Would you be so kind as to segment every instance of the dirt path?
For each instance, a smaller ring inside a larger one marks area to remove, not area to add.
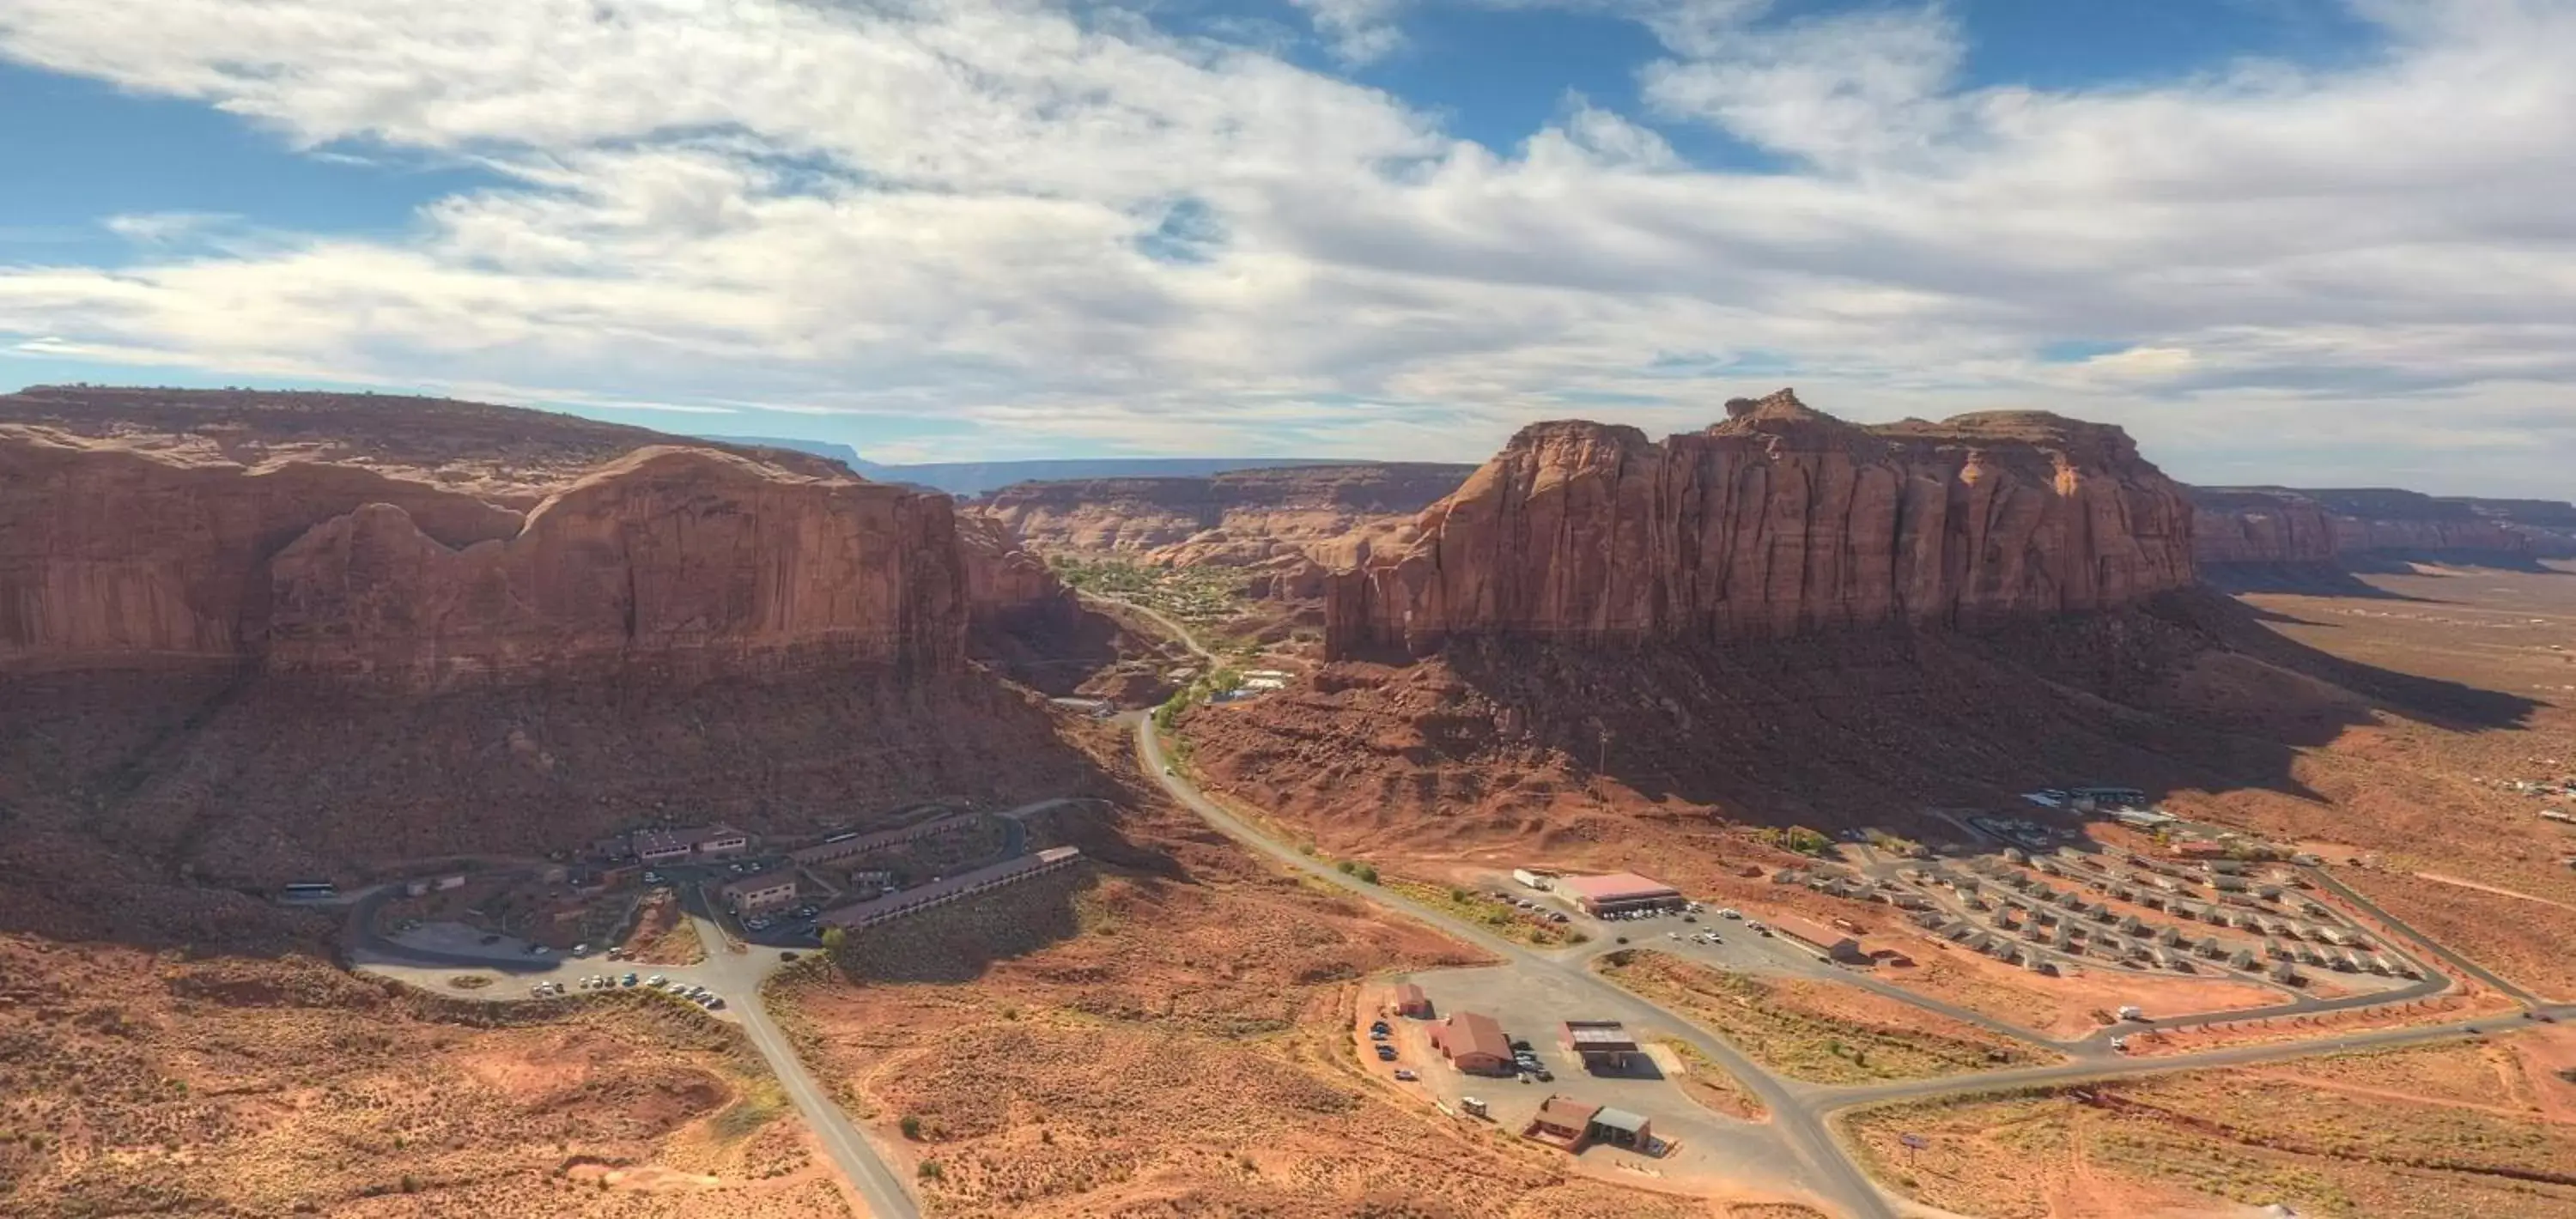
[[[2432,872],[2415,872],[2414,876],[2419,879],[2445,884],[2494,895],[2514,898],[2576,912],[2576,905]]]
[[[2264,1070],[2251,1073],[2260,1078],[2271,1079],[2305,1088],[2339,1093],[2362,1099],[2475,1111],[2525,1121],[2534,1115],[2532,1108],[2435,1098],[2409,1093],[2401,1090],[2379,1088],[2342,1081],[2324,1080],[2283,1071]]]

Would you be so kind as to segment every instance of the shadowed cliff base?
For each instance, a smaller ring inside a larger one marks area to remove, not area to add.
[[[2073,782],[2114,780],[2155,793],[2256,788],[2316,799],[2295,770],[2300,751],[2390,715],[2464,732],[2521,725],[2535,706],[2523,698],[2394,673],[2334,658],[2277,635],[2240,604],[2202,588],[2162,594],[2136,610],[2048,619],[1980,634],[1875,629],[1742,644],[1585,645],[1458,639],[1433,658],[1406,666],[1355,660],[1326,667],[1308,687],[1279,697],[1194,712],[1185,723],[1197,764],[1219,783],[1311,824],[1343,849],[1389,848],[1438,852],[1508,844],[1539,849],[1646,834],[1643,825],[1904,826],[1933,806],[2013,807],[2015,792]]]
[[[2545,563],[2541,557],[2529,552],[2454,548],[2414,550],[2393,549],[2356,553],[2344,556],[2341,561],[2346,570],[2360,574],[2428,575],[2465,574],[2483,569],[2536,574],[2569,574],[2562,568]]]
[[[647,672],[400,697],[332,681],[180,668],[0,676],[0,876],[0,929],[31,930],[59,940],[111,939],[157,946],[216,943],[313,932],[243,892],[315,877],[357,883],[388,862],[464,856],[527,858],[581,845],[628,825],[731,823],[755,832],[788,835],[868,821],[925,799],[960,796],[994,807],[1057,796],[1115,794],[1092,761],[1058,736],[1058,720],[1037,697],[975,673],[902,681],[868,670],[839,668],[684,684]]]
[[[2281,593],[2409,601],[2427,600],[2379,588],[2360,579],[2352,569],[2336,561],[2252,563],[2202,563],[2198,569],[2202,582],[2227,594],[2256,593]]]

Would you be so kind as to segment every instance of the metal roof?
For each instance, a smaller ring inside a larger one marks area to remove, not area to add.
[[[1643,1132],[1649,1120],[1643,1116],[1620,1109],[1603,1107],[1591,1119],[1591,1124],[1633,1134]]]

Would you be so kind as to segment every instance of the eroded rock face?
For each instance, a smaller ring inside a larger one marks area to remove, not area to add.
[[[281,670],[399,675],[419,681],[528,672],[597,660],[668,659],[726,671],[823,661],[945,669],[963,659],[966,584],[947,500],[855,480],[802,477],[734,455],[692,448],[652,446],[610,463],[539,504],[516,535],[455,550],[429,537],[400,506],[372,505],[319,524],[272,559],[268,663]]]
[[[182,462],[44,428],[0,425],[0,664],[76,665],[93,661],[153,658],[235,661],[264,652],[269,598],[266,559],[318,522],[377,503],[403,514],[432,545],[463,546],[514,535],[521,514],[467,496],[357,468],[298,462],[254,469],[215,459]]]
[[[1012,535],[1042,549],[1099,554],[1116,553],[1174,565],[1253,566],[1292,557],[1351,535],[1406,519],[1458,487],[1470,467],[1430,463],[1389,463],[1343,466],[1298,466],[1234,471],[1205,477],[1103,479],[1020,484],[995,491],[975,508],[999,521]]]
[[[2193,581],[2191,508],[2180,487],[2140,457],[2121,430],[2038,413],[1992,413],[1874,427],[1855,426],[1811,410],[1787,392],[1730,403],[1728,421],[1656,444],[1635,429],[1577,421],[1527,427],[1451,496],[1422,513],[1416,540],[1333,576],[1328,594],[1328,648],[1338,656],[1396,647],[1427,654],[1454,635],[1617,640],[1761,638],[1898,621],[1963,626],[2124,606]]]
[[[2338,553],[2338,531],[2332,514],[2314,500],[2293,493],[2231,488],[2193,488],[2190,493],[2195,505],[2194,545],[2197,562],[2212,565],[2333,563]]]
[[[977,630],[1020,630],[1032,626],[1069,624],[1084,613],[1072,590],[1063,584],[1043,560],[1020,545],[997,519],[983,515],[959,514],[956,527],[965,579],[970,618]]]
[[[290,458],[243,465],[201,446],[0,423],[0,667],[72,669],[173,661],[387,679],[410,685],[531,677],[590,665],[643,663],[678,675],[766,671],[831,663],[946,672],[964,663],[970,569],[946,497],[775,465],[746,452],[672,445],[637,448],[564,482],[526,510],[369,466]],[[986,579],[993,596],[1031,600],[1045,595],[1004,573]]]

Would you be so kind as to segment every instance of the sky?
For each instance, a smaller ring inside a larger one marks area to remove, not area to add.
[[[2032,408],[2123,424],[2167,471],[2194,482],[2404,486],[2441,493],[2576,497],[2576,0],[1144,0],[1047,4],[1030,0],[516,0],[499,6],[356,0],[6,0],[0,26],[0,381],[401,389],[538,406],[677,431],[837,440],[887,462],[1156,454],[1481,460],[1523,423],[1578,415],[1678,433],[1722,417],[1724,400],[1794,385],[1809,405],[1862,421]]]

